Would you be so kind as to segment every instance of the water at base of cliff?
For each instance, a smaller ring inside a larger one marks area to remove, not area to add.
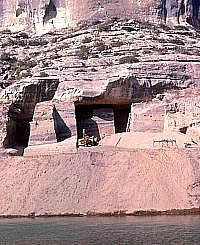
[[[0,245],[107,245],[152,244],[160,244],[164,245],[173,244],[200,244],[200,216],[196,215],[189,215],[187,216],[164,216],[142,217],[127,216],[125,217],[71,217],[24,219],[0,219]]]

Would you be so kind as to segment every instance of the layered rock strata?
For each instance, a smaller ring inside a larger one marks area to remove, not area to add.
[[[36,103],[34,97],[39,102],[53,99],[52,103],[44,102],[41,106],[42,110],[47,111],[46,115],[40,115],[40,105],[38,105],[31,131],[31,141],[39,143],[39,137],[44,140],[52,142],[56,140],[52,118],[52,109],[54,104],[70,130],[69,135],[76,135],[76,124],[75,115],[82,106],[93,106],[92,110],[98,107],[113,110],[114,128],[112,119],[108,132],[125,132],[131,103],[149,102],[158,95],[172,91],[178,91],[199,86],[198,81],[200,76],[199,61],[199,33],[190,27],[172,27],[148,24],[132,20],[122,22],[120,21],[105,22],[103,26],[99,24],[74,32],[70,32],[66,30],[61,33],[57,32],[47,34],[40,38],[31,38],[25,33],[14,34],[6,32],[1,34],[1,71],[1,101],[8,102],[7,113],[9,112],[9,108],[12,104],[29,105],[26,101],[26,93],[20,91],[26,91],[25,86],[37,88],[34,84],[34,75],[39,74],[45,78],[40,80],[40,90],[44,94],[53,87],[53,93],[40,100],[38,92],[33,92],[32,99],[33,104],[28,122],[32,120]],[[159,126],[155,124],[155,130],[163,130],[162,120],[158,119]],[[23,81],[26,76],[29,81],[25,84],[21,82],[14,84],[18,80]],[[135,129],[142,124],[138,120],[138,126],[134,124]],[[106,125],[110,120],[105,120],[102,125]],[[36,121],[40,126],[35,128]],[[43,124],[49,128],[44,130]],[[101,120],[97,120],[101,126],[102,115]],[[69,113],[60,112],[65,110]],[[52,75],[57,75],[57,79]],[[51,81],[49,85],[46,81]],[[84,127],[80,125],[80,130]],[[103,135],[105,130],[101,130]],[[21,100],[17,97],[22,96]],[[151,123],[151,117],[148,122]]]

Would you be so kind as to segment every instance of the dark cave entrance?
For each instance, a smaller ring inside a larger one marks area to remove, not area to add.
[[[4,141],[4,147],[7,148],[13,148],[20,147],[24,148],[28,146],[30,134],[30,125],[29,121],[18,121],[14,120],[11,118],[10,117],[7,126],[7,135]]]
[[[56,17],[57,15],[57,9],[54,2],[52,1],[54,0],[50,0],[49,4],[47,5],[45,5],[45,13],[43,19],[43,24],[47,23],[48,21]]]
[[[7,132],[7,134],[3,144],[5,148],[19,148],[17,147],[23,148],[27,147],[29,142],[30,132],[30,121],[32,120],[27,117],[26,116],[23,111],[21,105],[16,103],[11,105],[8,112]]]
[[[123,105],[118,104],[120,105],[115,105],[113,106],[114,114],[115,133],[119,133],[126,132],[127,126],[129,115],[131,111],[131,104],[121,104]]]
[[[109,134],[126,132],[127,125],[129,114],[131,111],[131,104],[95,104],[91,105],[75,105],[75,109],[77,129],[77,137],[82,139],[83,135],[83,129],[85,129],[87,135],[91,136],[95,136],[100,140],[103,136],[103,135],[108,133]]]

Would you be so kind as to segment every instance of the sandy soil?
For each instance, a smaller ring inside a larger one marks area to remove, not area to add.
[[[176,144],[175,145],[174,143],[173,148],[185,148],[185,143],[192,143],[191,140],[191,135],[187,135],[174,131],[172,132],[157,133],[145,132],[138,132],[124,133],[107,136],[100,142],[101,145],[106,146],[114,146],[119,148],[123,148],[144,149],[148,149],[167,148],[172,147],[172,144],[170,143],[169,142],[168,147],[166,143],[162,144],[162,142],[156,142],[153,144],[154,140],[158,141],[165,140],[176,140]],[[191,147],[195,147],[194,143]]]
[[[120,210],[129,213],[139,210],[151,210],[186,209],[200,206],[200,161],[199,163],[200,154],[199,150],[163,149],[129,150],[125,149],[115,149],[111,147],[97,147],[90,150],[86,149],[81,149],[76,152],[65,154],[57,153],[50,156],[20,157],[9,157],[1,158],[0,173],[0,194],[1,198],[0,207],[0,215],[27,215],[34,212],[36,215],[55,214],[96,212],[97,213],[112,212]]]

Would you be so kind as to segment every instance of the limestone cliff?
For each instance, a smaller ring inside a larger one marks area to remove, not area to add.
[[[0,36],[1,53],[0,60],[0,82],[1,88],[0,99],[5,107],[2,113],[2,138],[6,137],[6,129],[15,128],[9,132],[11,136],[16,129],[13,125],[9,126],[9,121],[5,115],[11,110],[21,110],[23,116],[18,115],[15,120],[19,121],[18,125],[21,131],[20,121],[26,120],[27,130],[30,131],[29,124],[33,117],[35,107],[37,102],[53,100],[52,102],[38,107],[34,119],[45,125],[46,131],[42,128],[37,127],[40,132],[38,137],[31,129],[35,139],[39,142],[39,137],[49,139],[48,134],[54,136],[53,127],[50,128],[53,103],[58,104],[58,110],[62,111],[67,124],[71,129],[71,135],[76,135],[75,115],[74,103],[76,108],[81,105],[103,105],[113,107],[117,116],[115,121],[118,117],[122,119],[119,114],[121,109],[116,107],[126,104],[127,108],[126,117],[131,103],[137,103],[151,100],[156,98],[157,94],[168,93],[188,89],[198,88],[200,75],[199,50],[199,33],[191,27],[179,26],[156,25],[134,20],[122,21],[111,20],[85,27],[76,31],[65,30],[44,35],[40,37],[32,37],[23,32],[16,34],[4,31]],[[122,129],[118,127],[117,132],[124,132],[126,125]],[[71,103],[69,107],[66,103]]]
[[[14,31],[18,31],[24,29],[31,29],[33,32],[40,33],[65,27],[73,26],[80,22],[90,20],[94,21],[100,19],[104,19],[114,17],[120,17],[124,18],[131,17],[144,20],[149,20],[157,23],[161,21],[165,22],[174,23],[186,22],[198,26],[199,24],[199,1],[197,0],[192,1],[186,0],[179,0],[175,1],[169,0],[152,0],[148,1],[126,0],[112,0],[108,1],[100,0],[88,0],[86,1],[76,0],[16,0],[12,1],[6,0],[0,0],[0,26],[4,28],[7,27]]]

